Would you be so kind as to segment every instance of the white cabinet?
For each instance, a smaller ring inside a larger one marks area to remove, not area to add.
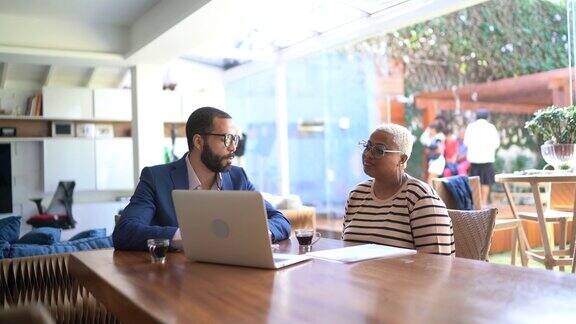
[[[75,191],[81,191],[130,190],[134,188],[132,138],[120,138],[100,139],[75,137],[69,138],[54,137],[41,139],[43,154],[42,160],[43,169],[40,177],[43,179],[43,191],[50,193],[56,190],[59,181],[76,181]],[[96,121],[115,121],[128,122],[132,120],[132,114],[131,91],[126,89],[101,89],[44,87],[42,91],[43,99],[43,116],[48,120],[69,120],[85,122]]]
[[[58,119],[87,119],[119,121],[132,121],[132,116],[131,90],[126,89],[97,89],[93,90],[85,88],[58,88],[46,87],[42,89],[43,99],[43,116],[47,118]]]
[[[126,190],[133,189],[134,185],[132,145],[132,138],[111,138],[109,139],[96,139],[95,143],[96,169],[96,190]]]
[[[73,138],[61,139],[44,139],[44,192],[54,192],[59,181],[68,181],[72,180],[76,182],[75,190],[82,191],[107,190],[131,190],[134,186],[133,169],[132,138],[115,138],[103,139]]]
[[[47,118],[68,119],[89,119],[93,118],[93,95],[91,89],[83,88],[54,88],[46,87],[42,89],[43,101],[43,116]]]
[[[43,166],[44,164],[44,192],[54,192],[59,181],[75,181],[76,185],[75,190],[96,190],[95,157],[95,144],[93,139],[71,138],[44,139]]]
[[[132,121],[132,108],[131,91],[127,89],[94,89],[94,118],[98,120]]]

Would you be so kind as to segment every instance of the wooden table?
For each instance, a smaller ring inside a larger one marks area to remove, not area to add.
[[[364,323],[368,322],[391,323],[561,323],[576,322],[576,276],[570,274],[502,265],[496,265],[485,262],[423,254],[400,258],[375,260],[346,264],[317,260],[309,261],[279,270],[266,270],[191,262],[181,253],[169,254],[166,264],[150,264],[147,253],[105,250],[73,253],[69,265],[71,274],[77,279],[123,323],[187,323],[237,322],[246,323],[310,323]],[[350,244],[338,240],[322,239],[314,246],[315,250],[340,247]],[[280,248],[283,252],[298,253],[297,242],[293,239],[282,242]]]
[[[530,259],[544,264],[547,269],[551,269],[555,266],[561,266],[562,271],[564,265],[570,265],[575,251],[574,248],[576,237],[576,222],[573,221],[573,227],[572,236],[569,241],[569,248],[565,248],[565,235],[562,235],[559,250],[554,249],[553,227],[547,229],[547,223],[545,218],[545,214],[539,187],[543,183],[576,183],[576,174],[560,173],[555,174],[538,174],[532,175],[510,174],[497,174],[495,177],[496,182],[502,183],[504,187],[505,193],[513,214],[515,218],[519,218],[519,216],[508,186],[511,183],[526,183],[530,185],[534,199],[540,233],[544,252],[530,250],[528,240],[524,237],[523,239],[527,248],[526,254]],[[576,197],[574,197],[573,220],[576,215]],[[560,229],[565,234],[565,226],[560,225]]]

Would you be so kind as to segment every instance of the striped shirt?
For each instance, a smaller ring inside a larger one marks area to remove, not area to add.
[[[358,185],[350,194],[346,205],[342,240],[366,243],[374,243],[409,249],[415,249],[421,252],[444,255],[454,255],[455,250],[452,223],[444,203],[430,186],[423,182],[406,174],[407,178],[400,190],[391,197],[385,200],[378,199],[373,192],[373,180],[368,180]]]

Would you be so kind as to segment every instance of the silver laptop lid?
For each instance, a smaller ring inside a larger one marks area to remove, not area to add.
[[[172,196],[182,237],[184,252],[190,260],[216,263],[266,268],[274,268],[273,258],[264,201],[260,193],[251,191],[174,190]]]

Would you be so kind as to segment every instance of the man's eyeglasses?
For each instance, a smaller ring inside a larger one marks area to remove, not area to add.
[[[375,158],[379,158],[383,157],[386,153],[403,153],[402,151],[394,150],[388,150],[384,144],[373,144],[368,141],[361,141],[357,144],[364,148],[364,153],[368,152]]]
[[[240,138],[240,136],[239,135],[229,134],[207,133],[203,133],[199,135],[206,135],[217,136],[221,137],[222,141],[226,147],[230,147],[232,145],[237,146],[239,142]]]

